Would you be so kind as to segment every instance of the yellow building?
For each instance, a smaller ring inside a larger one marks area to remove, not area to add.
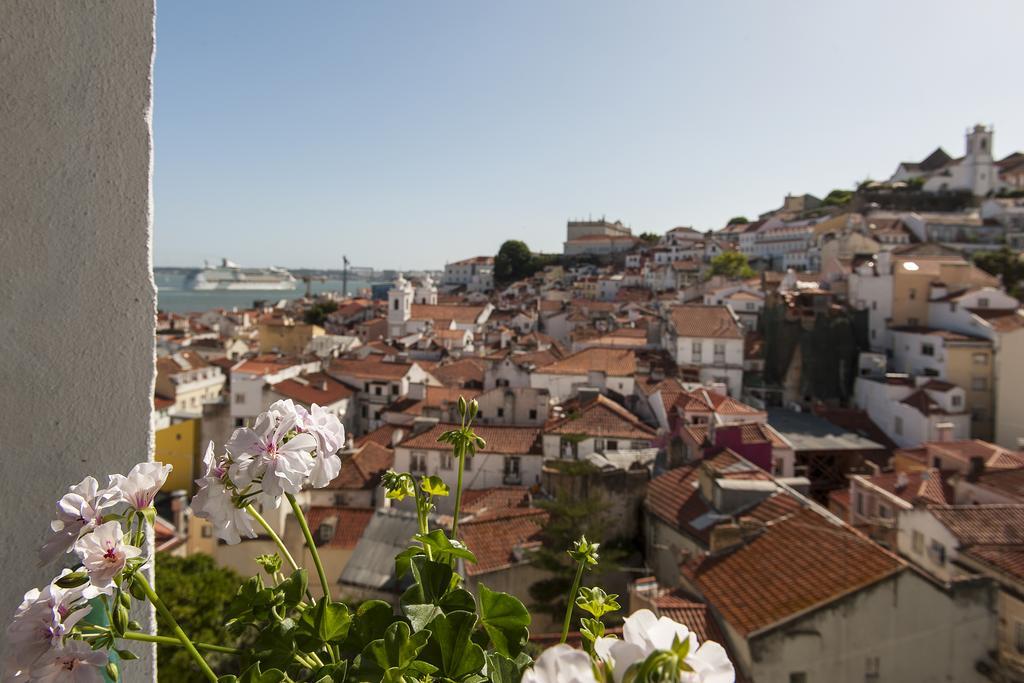
[[[194,479],[197,475],[198,462],[200,458],[200,421],[196,419],[187,419],[155,431],[155,445],[154,460],[172,465],[173,469],[162,489],[168,492],[176,490],[191,491]]]
[[[311,339],[325,334],[324,329],[319,326],[297,321],[290,317],[273,317],[262,320],[258,327],[259,353],[279,353],[296,356],[304,353]]]

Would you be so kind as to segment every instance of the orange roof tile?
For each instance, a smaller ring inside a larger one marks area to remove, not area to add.
[[[397,381],[406,375],[412,367],[412,363],[388,361],[384,360],[383,356],[376,354],[371,354],[361,359],[355,359],[339,358],[332,361],[328,371],[334,376],[351,377],[358,379],[384,381]]]
[[[471,576],[489,573],[517,564],[515,548],[540,542],[542,530],[550,517],[546,511],[534,508],[516,508],[507,510],[503,513],[478,520],[469,519],[459,525],[459,537],[476,557],[477,563],[466,563],[466,573]]]
[[[381,474],[392,467],[394,463],[394,454],[393,450],[373,441],[366,440],[360,449],[350,456],[342,458],[342,466],[338,476],[328,484],[327,488],[332,489],[364,490],[375,488],[379,483]]]
[[[328,406],[342,400],[350,398],[355,394],[349,387],[324,373],[320,372],[289,379],[271,385],[271,389],[278,394],[308,407],[314,404]]]
[[[318,538],[318,530],[325,522],[334,521],[334,535],[324,544],[330,548],[348,549],[354,549],[374,514],[374,508],[357,508],[336,506],[312,506],[307,513],[307,522],[313,534],[314,538]]]
[[[431,375],[446,386],[465,386],[469,384],[483,384],[485,372],[485,362],[475,358],[463,358],[444,365],[439,365],[430,371]]]
[[[684,337],[709,338],[725,338],[742,339],[743,335],[740,327],[729,308],[725,306],[709,306],[693,304],[672,307],[670,318],[671,322],[679,336]]]
[[[540,428],[509,426],[476,425],[473,430],[486,441],[486,446],[478,452],[515,455],[540,454]],[[460,427],[455,424],[438,423],[428,430],[409,437],[398,445],[404,448],[435,450],[451,450],[452,446],[446,443],[440,443],[436,440],[445,432]]]
[[[544,428],[545,433],[562,434],[583,434],[594,437],[614,437],[639,440],[652,440],[656,434],[656,430],[645,424],[638,418],[623,407],[602,395],[598,395],[596,400],[573,411],[567,416],[553,422]]]
[[[609,376],[621,377],[626,376],[633,376],[636,372],[637,365],[635,352],[630,349],[595,347],[582,350],[563,359],[536,369],[537,373],[552,374],[585,375],[592,371],[600,371]]]
[[[413,304],[411,308],[411,320],[453,320],[457,323],[464,324],[476,323],[478,319],[485,310],[485,306],[430,304]]]

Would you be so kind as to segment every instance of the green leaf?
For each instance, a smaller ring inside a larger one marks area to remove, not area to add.
[[[354,614],[349,634],[342,648],[344,655],[351,658],[358,654],[372,641],[382,638],[386,630],[396,619],[391,605],[383,601],[377,600],[371,600],[361,604]]]
[[[441,529],[436,529],[427,534],[416,534],[415,539],[423,544],[424,548],[430,548],[436,561],[441,562],[450,562],[450,558],[457,558],[476,563],[475,555],[460,541],[449,539]]]
[[[404,611],[410,622],[413,632],[417,632],[427,628],[430,623],[438,616],[444,613],[440,606],[429,604],[417,604],[404,607]]]
[[[450,492],[449,488],[445,482],[439,477],[435,476],[424,476],[421,480],[420,487],[423,491],[433,496],[448,496]]]
[[[395,559],[395,564],[396,578],[401,579],[408,573],[411,559],[416,556],[425,554],[424,548],[414,546],[408,548],[397,555]]]
[[[519,660],[513,660],[500,653],[494,652],[486,652],[485,657],[487,664],[487,670],[491,683],[520,683],[523,671],[532,661],[527,656],[525,666]]]
[[[484,653],[482,648],[472,641],[471,637],[477,621],[477,616],[473,612],[456,611],[435,618],[432,623],[432,631],[421,631],[420,633],[432,633],[423,654],[424,660],[438,667],[439,671],[443,676],[455,680],[472,673],[479,672],[484,664]]]
[[[309,679],[317,683],[340,683],[346,679],[348,667],[348,662],[344,661],[332,664],[328,664],[317,669]]]
[[[459,588],[449,591],[441,600],[439,605],[445,613],[449,613],[453,611],[461,611],[476,612],[476,604],[472,594],[468,591],[464,589]]]
[[[528,634],[527,628],[531,622],[530,614],[521,601],[508,593],[492,591],[480,583],[479,597],[480,601],[480,622],[490,638],[496,651],[511,658],[521,651],[527,640]]]
[[[362,655],[365,664],[368,660],[377,666],[380,670],[385,671],[392,669],[406,670],[415,660],[426,644],[431,635],[430,631],[422,631],[412,634],[409,625],[404,622],[395,622],[388,627],[382,639],[375,640],[368,644]]]
[[[452,586],[454,577],[452,569],[449,565],[429,560],[424,556],[411,557],[410,568],[413,575],[414,582],[403,594],[400,601],[401,605],[420,604],[432,604],[439,605],[441,600]]]
[[[301,602],[305,594],[308,584],[308,572],[304,569],[298,569],[293,572],[290,577],[284,580],[278,587],[282,592],[285,604],[294,607]]]
[[[265,672],[261,671],[260,663],[256,662],[251,666],[237,679],[238,683],[280,683],[289,680],[286,674],[278,669],[270,669]]]
[[[622,609],[616,600],[619,596],[616,594],[607,594],[604,590],[599,587],[582,587],[576,599],[576,605],[598,619],[605,614]]]
[[[344,640],[348,633],[352,623],[352,619],[347,606],[339,602],[331,602],[326,598],[321,598],[317,603],[313,613],[313,623],[317,637],[324,643]]]

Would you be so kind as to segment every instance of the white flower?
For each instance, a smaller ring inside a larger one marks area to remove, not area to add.
[[[58,501],[56,508],[56,519],[50,523],[53,534],[39,550],[40,565],[49,562],[65,552],[69,552],[81,534],[90,530],[102,521],[103,511],[117,503],[116,497],[107,489],[101,491],[95,478],[88,476],[79,483],[69,488],[69,492]]]
[[[211,440],[204,456],[204,476],[196,480],[199,490],[193,498],[191,504],[196,514],[210,522],[217,536],[232,545],[241,542],[240,533],[255,539],[256,533],[252,524],[253,520],[249,514],[235,505],[232,492],[224,481],[229,464],[226,458],[215,457],[214,445]]]
[[[593,666],[590,656],[585,652],[573,648],[565,644],[558,644],[544,651],[536,661],[533,667],[524,672],[521,683],[598,683],[593,671]]]
[[[335,413],[315,403],[308,412],[303,406],[295,406],[300,431],[312,435],[316,441],[317,453],[309,479],[312,486],[316,488],[326,487],[340,472],[342,460],[335,454],[345,444],[345,429]]]
[[[46,683],[102,683],[104,679],[102,672],[108,661],[108,656],[105,650],[93,650],[86,642],[79,640],[69,640],[63,649],[52,651],[43,657],[32,669],[31,680]]]
[[[297,494],[301,489],[303,482],[313,469],[314,461],[311,453],[316,447],[316,440],[309,434],[299,433],[284,441],[290,432],[297,427],[297,417],[294,413],[287,415],[273,410],[259,415],[253,428],[242,428],[235,431],[225,448],[234,459],[230,469],[230,478],[236,486],[244,487],[259,479],[268,504],[276,505],[284,493]]]
[[[80,619],[90,612],[89,606],[81,600],[82,592],[80,588],[64,589],[52,583],[41,590],[33,589],[25,594],[24,599],[7,629],[9,657],[8,670],[23,669],[30,666],[37,660],[52,649],[62,647],[63,639]],[[71,572],[65,568],[61,576]]]
[[[109,485],[111,490],[117,494],[119,502],[125,502],[136,510],[143,510],[151,507],[157,493],[163,485],[172,469],[172,465],[155,462],[143,462],[135,465],[126,476],[118,474],[111,475]]]
[[[111,521],[97,527],[94,531],[80,539],[76,545],[76,549],[89,576],[90,584],[84,591],[85,597],[90,598],[102,593],[111,594],[115,587],[114,578],[124,567],[127,560],[141,555],[141,549],[124,543],[123,532],[119,522]]]
[[[722,646],[713,642],[707,642],[698,647],[698,638],[683,625],[666,617],[657,617],[649,610],[643,609],[636,612],[624,620],[622,641],[602,637],[595,644],[595,650],[601,658],[612,663],[615,683],[621,683],[627,670],[635,663],[643,662],[652,652],[669,650],[675,642],[689,641],[689,652],[684,661],[694,671],[683,673],[681,683],[734,683],[735,671]]]

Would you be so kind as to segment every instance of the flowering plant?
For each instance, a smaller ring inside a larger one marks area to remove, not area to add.
[[[460,398],[461,426],[439,438],[451,445],[459,466],[451,531],[429,528],[436,498],[450,495],[449,487],[441,478],[388,471],[382,481],[388,499],[414,499],[419,532],[395,559],[397,576],[408,583],[395,608],[386,602],[372,599],[354,609],[330,596],[330,585],[296,494],[304,487],[325,487],[340,471],[338,452],[345,440],[343,427],[332,413],[314,405],[310,412],[288,400],[275,403],[249,427],[238,428],[220,453],[210,443],[192,503],[196,513],[211,522],[217,536],[231,545],[263,528],[281,553],[257,557],[269,580],[258,574],[242,584],[226,613],[225,631],[238,634],[251,629],[256,634],[243,649],[195,642],[184,632],[142,571],[153,560],[146,538],[155,518],[153,501],[171,468],[157,463],[138,463],[126,476],[112,475],[104,490],[92,476],[71,487],[58,503],[50,535],[39,553],[43,562],[74,552],[80,568],[62,571],[47,587],[29,591],[7,630],[11,653],[5,680],[97,682],[120,677],[110,651],[125,659],[135,658],[122,641],[152,642],[184,647],[206,681],[226,683],[409,683],[413,682],[504,683],[704,681],[726,683],[734,679],[732,667],[719,644],[698,642],[684,626],[643,610],[626,619],[622,641],[606,635],[602,617],[619,609],[616,597],[597,587],[581,587],[582,575],[598,563],[598,545],[581,538],[568,553],[578,567],[559,645],[546,650],[535,663],[527,651],[530,613],[516,597],[481,586],[474,596],[456,571],[457,561],[475,563],[475,556],[457,537],[465,460],[487,445],[471,428],[479,407]],[[325,595],[316,598],[307,587],[307,575],[252,502],[276,508],[285,500],[303,532]],[[135,601],[149,601],[171,627],[169,635],[150,635],[129,617]],[[218,677],[204,658],[204,651],[236,655],[238,672]],[[590,615],[580,621],[583,651],[564,645],[575,608]],[[97,608],[107,618],[103,625],[82,619]]]

